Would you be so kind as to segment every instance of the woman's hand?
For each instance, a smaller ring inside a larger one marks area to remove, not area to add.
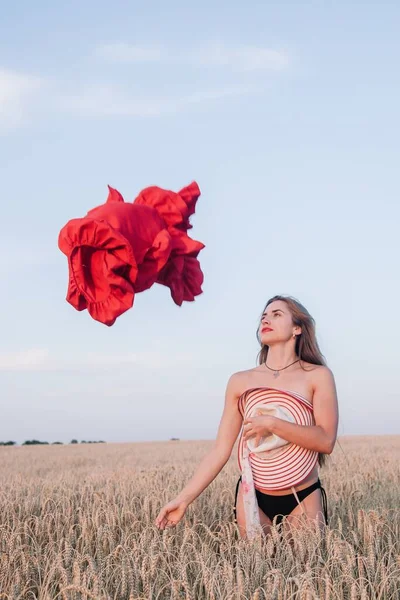
[[[162,530],[166,528],[170,528],[177,525],[184,515],[187,508],[188,504],[176,498],[164,506],[160,511],[155,521],[155,525]]]
[[[265,437],[273,433],[273,429],[274,421],[276,417],[269,415],[264,415],[245,419],[244,423],[243,432],[243,438],[245,442],[250,438],[255,437],[255,446],[258,446],[261,438]]]

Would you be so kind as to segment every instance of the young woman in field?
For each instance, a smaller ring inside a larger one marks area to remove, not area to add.
[[[326,494],[319,480],[319,466],[323,465],[327,454],[331,454],[336,441],[338,421],[338,406],[335,382],[332,372],[326,365],[316,340],[314,319],[298,301],[289,296],[275,296],[266,303],[256,335],[260,344],[259,366],[232,374],[227,384],[224,409],[214,445],[201,462],[193,476],[178,496],[163,507],[156,518],[155,525],[161,529],[175,526],[182,518],[187,508],[215,478],[228,461],[239,432],[238,461],[242,474],[237,483],[234,511],[241,537],[249,536],[257,529],[269,534],[273,518],[277,515],[277,524],[285,517],[285,527],[296,526],[309,520],[327,524]],[[269,445],[274,448],[268,452],[259,450]]]

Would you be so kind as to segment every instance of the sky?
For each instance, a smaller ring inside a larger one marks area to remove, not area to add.
[[[304,304],[316,321],[317,340],[336,381],[340,412],[338,435],[399,433],[400,375],[398,364],[399,314],[399,199],[400,5],[394,2],[288,2],[184,1],[154,2],[88,0],[63,3],[23,0],[2,6],[0,26],[0,171],[3,226],[0,238],[1,309],[0,370],[2,409],[0,441],[38,439],[43,441],[104,440],[111,442],[180,439],[215,439],[222,411],[226,384],[232,373],[254,367],[259,348],[254,333],[266,301],[276,294],[290,294]],[[110,328],[73,309],[65,300],[68,280],[67,260],[57,247],[58,232],[69,219],[80,217],[107,199],[107,184],[117,188],[129,202],[149,184],[177,191],[195,179],[201,188],[190,235],[206,244],[199,256],[204,276],[203,295],[179,308],[160,284],[136,296],[135,305]]]

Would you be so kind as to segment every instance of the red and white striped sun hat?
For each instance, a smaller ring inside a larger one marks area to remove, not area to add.
[[[249,451],[249,460],[252,471],[254,483],[256,487],[268,490],[278,490],[292,487],[302,481],[316,465],[318,458],[318,452],[301,447],[282,439],[275,435],[271,435],[261,440],[258,446],[254,448],[254,439],[248,439],[247,444]],[[258,412],[267,413],[300,425],[314,425],[313,406],[308,400],[296,392],[266,387],[250,389],[243,393],[239,401],[239,409],[244,419],[256,416]],[[241,434],[238,449],[238,461],[241,471],[243,466],[243,454],[245,443]]]
[[[318,452],[310,450],[289,442],[275,435],[270,435],[262,439],[256,448],[254,438],[243,441],[243,430],[238,445],[238,462],[242,475],[242,481],[247,533],[251,538],[260,527],[258,509],[254,487],[270,490],[282,490],[288,488],[293,488],[303,480],[315,466],[318,460]],[[301,425],[314,425],[313,406],[308,400],[296,392],[281,389],[266,387],[259,387],[246,390],[239,398],[239,408],[244,420],[262,414],[271,414],[285,420]]]

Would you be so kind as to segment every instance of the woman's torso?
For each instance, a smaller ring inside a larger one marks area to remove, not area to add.
[[[242,389],[239,400],[242,405],[242,411],[246,400],[246,392],[253,389],[260,390],[272,390],[296,393],[308,403],[312,411],[314,389],[313,378],[313,373],[321,366],[302,362],[304,369],[299,367],[292,371],[290,375],[281,375],[275,379],[267,372],[263,366],[243,372]],[[307,487],[317,481],[319,476],[318,461],[309,472],[298,484],[294,485],[294,490],[299,491]],[[256,484],[256,488],[263,493],[274,495],[285,495],[292,492],[289,488],[275,489],[268,489]],[[239,440],[239,449],[243,433],[242,429]]]

